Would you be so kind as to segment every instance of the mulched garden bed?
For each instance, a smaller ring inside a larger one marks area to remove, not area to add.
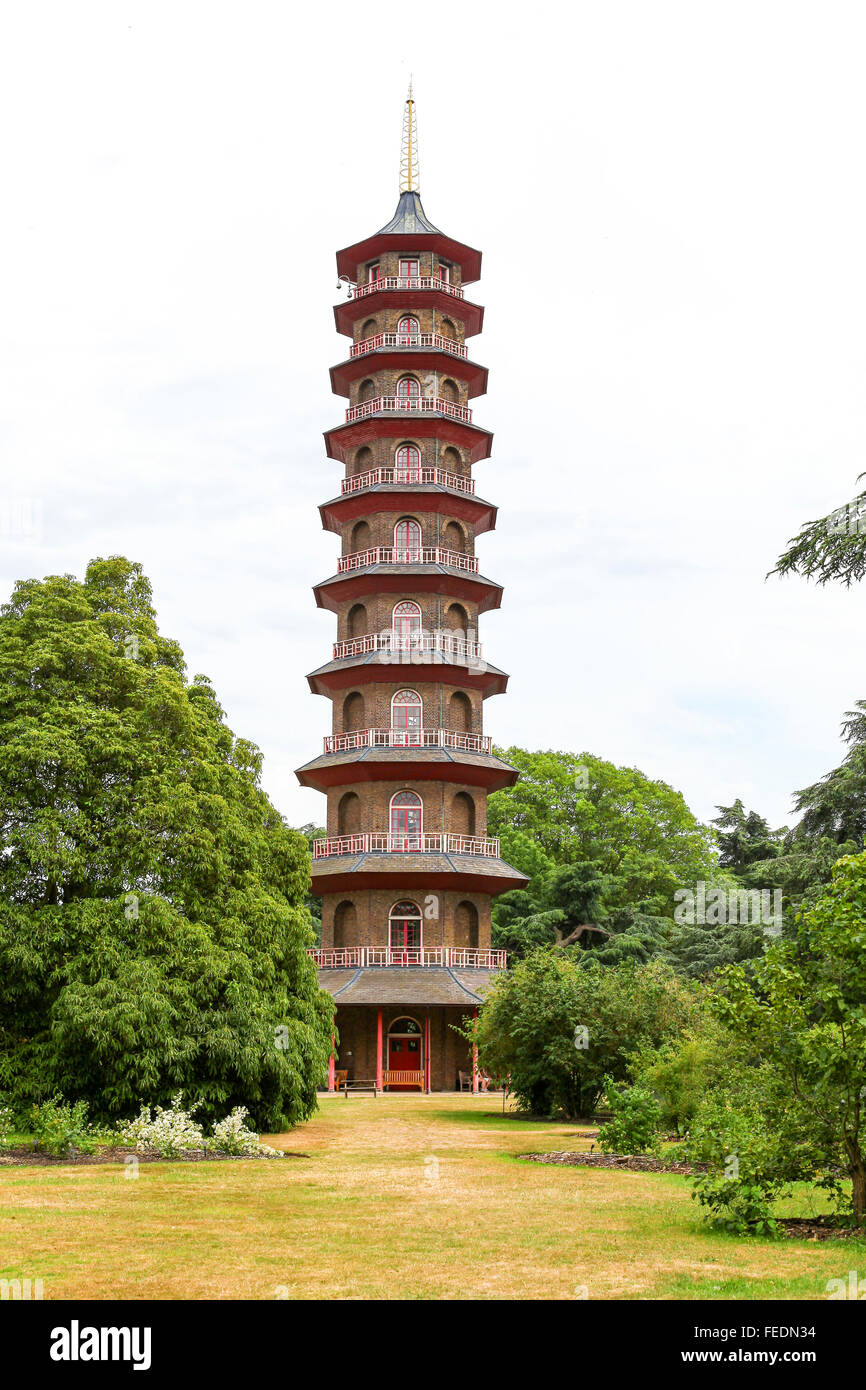
[[[588,1152],[564,1152],[522,1154],[517,1156],[526,1161],[558,1165],[593,1167],[619,1171],[660,1172],[688,1175],[707,1171],[707,1165],[664,1162],[645,1155],[619,1155]],[[810,1218],[778,1218],[777,1224],[786,1238],[804,1240],[843,1240],[862,1233],[848,1226],[836,1226],[831,1216]]]
[[[573,1166],[582,1166],[645,1172],[666,1172],[685,1175],[706,1171],[706,1165],[694,1165],[686,1163],[667,1163],[646,1155],[634,1155],[626,1156],[589,1152],[553,1152],[542,1154],[536,1153],[517,1155],[527,1161]]]
[[[0,1154],[0,1166],[81,1166],[97,1164],[120,1163],[133,1156],[141,1163],[246,1161],[252,1158],[263,1161],[271,1161],[262,1156],[250,1155],[232,1155],[203,1150],[191,1150],[171,1158],[164,1158],[160,1155],[139,1153],[135,1149],[122,1147],[104,1148],[92,1154],[77,1153],[72,1156],[58,1157],[36,1151],[31,1147],[17,1147],[4,1150]],[[286,1157],[308,1158],[307,1154],[283,1151]]]

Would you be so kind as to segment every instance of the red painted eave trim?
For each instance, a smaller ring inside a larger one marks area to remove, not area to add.
[[[353,336],[355,323],[362,319],[376,315],[388,307],[398,307],[402,310],[428,308],[433,307],[445,317],[459,320],[463,325],[465,337],[471,337],[483,331],[484,308],[466,299],[459,299],[439,289],[382,290],[359,298],[343,301],[334,306],[335,323],[337,331],[349,337]]]
[[[467,384],[469,398],[474,398],[486,394],[488,387],[488,368],[467,359],[463,359],[437,349],[388,349],[382,348],[358,357],[347,359],[330,369],[330,378],[333,394],[349,397],[350,386],[353,381],[375,371],[391,369],[411,371],[437,370],[441,375],[455,377]]]
[[[354,280],[360,265],[388,251],[432,251],[446,260],[457,263],[461,269],[462,284],[473,283],[480,279],[481,271],[482,253],[474,248],[459,242],[442,233],[375,233],[364,240],[342,249],[336,253],[338,275],[347,275],[349,279]]]
[[[480,673],[464,667],[439,663],[411,663],[410,668],[400,662],[388,663],[365,663],[361,665],[337,668],[325,673],[312,673],[307,676],[308,684],[312,693],[330,697],[334,692],[357,686],[386,683],[406,685],[407,669],[412,671],[414,679],[463,688],[475,689],[482,693],[482,699],[497,694],[505,693],[509,677],[505,672],[486,670]]]
[[[428,490],[422,487],[415,487],[406,491],[384,491],[380,484],[352,493],[344,494],[318,506],[324,529],[340,535],[342,524],[357,518],[380,512],[410,512],[424,510],[471,522],[477,535],[494,530],[498,508],[470,494],[459,493],[432,487]]]
[[[495,877],[458,871],[419,873],[404,870],[377,874],[359,870],[355,872],[338,871],[314,876],[311,891],[316,894],[357,890],[380,887],[389,889],[420,888],[427,885],[488,894],[495,896],[513,889],[525,887],[529,879],[522,875],[513,878]]]
[[[373,593],[401,593],[405,591],[444,594],[478,603],[480,614],[500,607],[503,590],[501,586],[483,578],[473,582],[463,577],[460,571],[448,572],[444,571],[419,575],[401,569],[386,570],[378,566],[369,570],[332,577],[312,587],[318,607],[337,612],[339,602]]]
[[[467,449],[472,463],[491,457],[493,433],[477,426],[442,415],[422,414],[417,415],[383,412],[358,421],[348,422],[323,433],[328,457],[341,462],[346,462],[346,451],[373,440],[410,438],[417,439],[438,439]]]
[[[515,785],[520,774],[516,770],[489,767],[477,764],[420,761],[416,762],[378,762],[370,758],[320,767],[308,771],[302,768],[295,771],[300,785],[318,790],[325,790],[331,786],[384,781],[398,782],[402,780],[443,782],[484,787],[490,792]]]

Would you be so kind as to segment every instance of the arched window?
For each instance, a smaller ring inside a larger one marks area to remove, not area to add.
[[[418,746],[422,741],[423,706],[420,695],[416,691],[409,689],[398,690],[393,698],[391,705],[391,722],[392,744],[399,746]]]
[[[459,399],[459,393],[455,382],[451,379],[447,379],[441,383],[439,394],[445,400],[453,403],[457,403]]]
[[[393,950],[420,950],[422,942],[421,932],[422,928],[422,919],[420,909],[413,901],[400,901],[393,906],[389,915],[389,947]],[[417,1032],[417,1026],[410,1020],[403,1019],[392,1025],[389,1032]]]
[[[421,798],[415,793],[410,791],[402,791],[394,794],[390,803],[390,826],[391,848],[402,850],[420,849],[423,823]]]
[[[414,648],[420,640],[421,634],[421,608],[415,601],[402,601],[394,607],[392,615],[392,628],[395,647],[406,650]]]
[[[394,537],[395,561],[399,563],[418,563],[421,559],[421,528],[418,522],[410,518],[403,518],[395,526]]]
[[[377,395],[375,382],[369,378],[362,381],[359,388],[358,398],[359,403],[363,403],[372,399]]]
[[[397,328],[398,346],[410,346],[417,345],[417,340],[420,333],[420,322],[415,316],[407,315],[400,319]]]
[[[401,402],[418,400],[421,394],[419,381],[415,378],[410,376],[404,376],[398,380],[397,387],[397,399]]]
[[[395,482],[420,482],[420,475],[421,455],[420,450],[417,446],[409,444],[403,444],[396,449],[395,460]]]

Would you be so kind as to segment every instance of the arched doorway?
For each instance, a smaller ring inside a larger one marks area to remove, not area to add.
[[[423,744],[423,708],[420,695],[412,689],[401,689],[392,697],[391,710],[391,743],[396,746],[417,746]]]
[[[392,615],[393,646],[397,650],[419,650],[421,646],[421,608],[415,601],[405,600],[395,605]]]
[[[402,964],[419,963],[422,946],[422,919],[419,907],[411,900],[395,903],[389,914],[389,949],[399,957],[396,963]]]
[[[423,1041],[423,1030],[420,1023],[414,1018],[406,1016],[394,1020],[388,1031],[387,1060],[387,1084],[389,1089],[399,1091],[417,1089],[419,1084],[423,1082],[424,1066]],[[390,1075],[402,1077],[408,1074],[413,1078],[407,1081],[400,1080],[390,1081]]]
[[[390,815],[389,830],[390,840],[389,849],[406,852],[422,849],[423,810],[420,796],[413,791],[405,790],[394,794],[390,802]]]

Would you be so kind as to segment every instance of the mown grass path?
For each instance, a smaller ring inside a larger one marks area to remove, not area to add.
[[[750,1297],[825,1299],[827,1281],[866,1268],[866,1241],[799,1242],[739,1239],[706,1231],[682,1177],[521,1163],[520,1152],[586,1148],[590,1143],[581,1127],[502,1117],[500,1097],[402,1095],[325,1100],[312,1122],[269,1141],[309,1157],[235,1163],[142,1165],[137,1179],[125,1178],[123,1167],[0,1168],[0,1277],[43,1278],[45,1298],[219,1299],[336,1298],[716,1299]]]

